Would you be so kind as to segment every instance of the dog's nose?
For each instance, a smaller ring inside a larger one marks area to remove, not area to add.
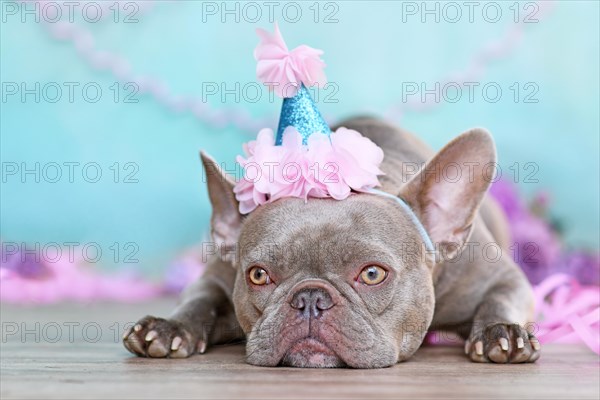
[[[290,303],[293,308],[299,310],[305,318],[318,317],[325,311],[333,307],[334,303],[329,293],[325,289],[311,288],[304,288],[295,293]]]

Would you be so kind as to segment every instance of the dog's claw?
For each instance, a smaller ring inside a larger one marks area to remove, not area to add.
[[[467,355],[469,353],[470,349],[470,341],[468,338],[465,342],[464,349],[465,354]]]
[[[123,340],[127,339],[128,337],[131,333],[133,329],[132,327],[128,327],[130,328],[126,329],[122,337]]]
[[[524,341],[522,337],[518,337],[517,340],[517,347],[518,349],[522,349],[524,346]]]
[[[177,351],[179,348],[182,342],[182,341],[181,337],[177,336],[173,339],[171,346],[171,350],[173,351]]]
[[[142,325],[140,324],[136,324],[133,329],[136,332],[140,332],[138,331],[142,330]]]
[[[504,338],[500,338],[499,341],[501,347],[503,351],[508,351],[508,339]]]
[[[475,343],[475,350],[477,355],[483,355],[483,342],[479,341]]]
[[[158,335],[159,334],[155,331],[153,330],[149,332],[148,333],[145,337],[145,341],[149,342],[155,339]]]
[[[126,347],[132,352],[140,355],[144,355],[144,348],[143,344],[140,340],[137,335],[132,335],[127,336],[129,337],[126,340]]]
[[[204,354],[205,353],[207,348],[207,344],[205,340],[200,340],[198,343],[197,349],[200,354]]]

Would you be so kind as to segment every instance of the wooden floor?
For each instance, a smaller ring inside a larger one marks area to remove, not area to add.
[[[173,305],[173,300],[161,301],[139,305],[100,304],[51,306],[32,308],[17,307],[3,304],[1,308],[2,331],[0,376],[1,398],[62,398],[145,398],[195,398],[218,399],[253,398],[284,399],[334,398],[339,399],[366,398],[505,399],[598,399],[600,395],[599,357],[580,346],[561,345],[545,346],[539,363],[523,365],[495,365],[469,363],[463,355],[461,347],[423,347],[410,362],[379,370],[318,370],[254,367],[244,363],[244,347],[239,345],[221,347],[185,360],[162,360],[135,358],[125,351],[120,342],[123,325],[149,313],[165,316]]]

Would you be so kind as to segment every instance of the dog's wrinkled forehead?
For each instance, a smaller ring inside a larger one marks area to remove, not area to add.
[[[240,235],[240,259],[242,266],[259,263],[274,264],[280,267],[293,267],[301,264],[305,267],[320,268],[331,268],[337,265],[354,264],[361,261],[380,261],[392,266],[400,264],[398,257],[407,243],[413,245],[418,242],[414,229],[403,213],[391,200],[368,194],[356,194],[342,201],[330,199],[309,199],[308,203],[300,199],[286,198],[273,203],[261,206],[247,217]]]

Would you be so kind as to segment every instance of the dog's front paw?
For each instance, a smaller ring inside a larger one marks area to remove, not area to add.
[[[196,350],[196,344],[190,332],[179,322],[150,316],[146,316],[140,320],[132,327],[127,330],[123,336],[123,344],[130,352],[139,356],[147,357],[160,358],[170,357],[175,358],[184,358],[193,354]]]
[[[505,324],[500,323],[489,325],[482,330],[474,329],[465,344],[465,352],[473,362],[516,363],[534,362],[540,357],[540,345],[538,339],[524,328],[517,324]]]

